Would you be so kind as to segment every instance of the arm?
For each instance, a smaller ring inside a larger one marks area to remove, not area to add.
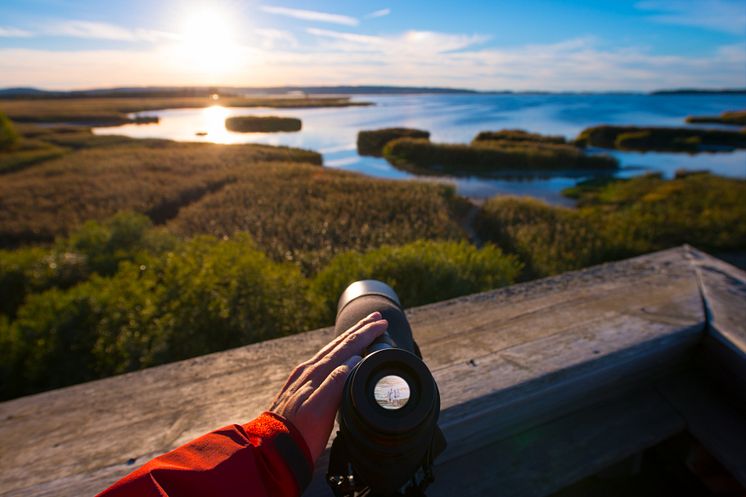
[[[386,329],[387,324],[377,312],[357,324],[328,344],[312,358],[295,368],[274,401],[271,409],[247,424],[229,426],[216,430],[152,460],[101,493],[97,497],[180,497],[214,495],[223,497],[246,496],[298,497],[311,480],[314,462],[323,451],[330,436],[346,378],[365,348]]]

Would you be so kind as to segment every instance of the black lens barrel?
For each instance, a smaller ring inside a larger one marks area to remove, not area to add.
[[[366,280],[351,284],[340,298],[335,328],[338,335],[376,310],[390,323],[387,332],[369,347],[362,361],[353,369],[346,382],[338,419],[346,451],[356,472],[372,490],[381,495],[393,494],[409,480],[422,463],[431,446],[440,408],[440,400],[437,386],[429,370],[419,356],[409,323],[401,307],[399,298],[392,288],[380,281]],[[373,394],[380,379],[391,376],[404,380],[409,388],[408,399],[402,406],[385,409]]]

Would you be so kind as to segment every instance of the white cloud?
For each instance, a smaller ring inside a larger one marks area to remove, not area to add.
[[[366,35],[313,28],[307,28],[307,32],[312,35],[347,43],[328,45],[326,49],[334,49],[347,52],[353,51],[381,51],[400,54],[425,53],[436,54],[459,50],[487,41],[490,37],[482,35],[465,35],[423,31],[408,31],[400,35],[386,37]]]
[[[65,20],[51,23],[45,26],[43,30],[44,34],[48,35],[79,38],[134,42],[139,41],[154,42],[177,39],[177,35],[161,31],[144,29],[131,29],[108,23],[76,20]]]
[[[276,29],[264,28],[262,29],[256,29],[254,32],[258,40],[259,47],[264,49],[281,48],[295,48],[299,46],[298,40],[296,38],[291,32]]]
[[[0,26],[0,37],[20,38],[24,38],[33,36],[33,33],[29,31],[17,28],[11,27],[4,27]]]
[[[382,8],[384,9],[377,10],[370,13],[365,16],[367,18],[375,18],[387,16],[391,13],[391,9],[389,8]]]
[[[337,24],[349,26],[357,26],[359,23],[358,19],[348,16],[330,13],[315,11],[282,7],[269,5],[265,5],[260,7],[263,11],[274,14],[304,20]]]
[[[425,32],[410,32],[389,36],[375,36],[314,29],[312,33],[319,41],[296,49],[284,40],[282,33],[264,34],[275,39],[273,49],[266,48],[257,43],[252,47],[242,47],[234,65],[217,80],[176,57],[165,47],[139,51],[114,50],[106,51],[55,51],[0,49],[0,86],[35,86],[62,88],[138,85],[181,85],[220,84],[240,86],[350,84],[376,84],[461,87],[489,90],[509,89],[520,90],[581,91],[627,90],[640,91],[674,87],[746,87],[746,48],[740,44],[724,45],[712,52],[701,56],[657,55],[644,48],[632,46],[612,50],[604,49],[595,38],[576,38],[553,44],[531,45],[504,49],[479,46],[480,36]]]
[[[650,19],[656,22],[704,28],[719,31],[742,35],[746,34],[746,4],[741,0],[646,0],[636,3],[636,9],[651,12]]]

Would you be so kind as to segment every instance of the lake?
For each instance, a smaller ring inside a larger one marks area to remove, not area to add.
[[[746,109],[746,95],[542,94],[447,94],[449,95],[355,96],[354,100],[374,102],[375,106],[304,109],[240,108],[213,107],[194,109],[168,109],[137,114],[161,118],[158,124],[95,128],[96,134],[120,134],[140,138],[163,138],[184,141],[203,141],[219,143],[259,143],[307,148],[323,153],[325,166],[393,179],[411,179],[414,175],[396,169],[383,159],[359,156],[356,151],[356,137],[359,130],[387,127],[414,127],[430,131],[432,141],[469,142],[479,131],[520,128],[529,131],[573,138],[585,127],[602,124],[685,126],[684,119],[687,115],[715,115],[727,110]],[[677,169],[708,169],[714,173],[746,179],[746,151],[692,155],[671,153],[591,151],[609,153],[619,158],[622,168],[614,175],[626,177],[657,170],[670,178]],[[440,178],[455,183],[460,194],[482,199],[497,194],[530,195],[558,204],[570,203],[560,195],[561,190],[589,177],[591,173],[585,172],[577,174],[564,173],[535,177],[511,177],[507,176]],[[303,123],[303,130],[293,133],[236,133],[225,130],[224,119],[238,115],[274,115],[299,117]]]

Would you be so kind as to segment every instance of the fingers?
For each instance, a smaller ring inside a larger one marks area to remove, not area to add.
[[[324,357],[329,352],[335,348],[338,344],[344,340],[351,334],[357,331],[364,326],[370,323],[381,320],[381,313],[376,311],[361,320],[344,332],[342,333],[320,350],[311,360],[311,362],[315,362]]]
[[[318,381],[322,380],[336,368],[343,364],[349,359],[354,356],[361,356],[363,352],[372,342],[386,331],[389,323],[385,320],[379,320],[367,324],[358,330],[350,334],[342,341],[330,352],[314,366],[311,380],[318,385]]]
[[[354,355],[343,364],[334,369],[326,378],[311,396],[308,402],[320,402],[324,405],[332,407],[335,412],[341,401],[344,385],[347,378],[353,368],[362,358],[358,355]]]

